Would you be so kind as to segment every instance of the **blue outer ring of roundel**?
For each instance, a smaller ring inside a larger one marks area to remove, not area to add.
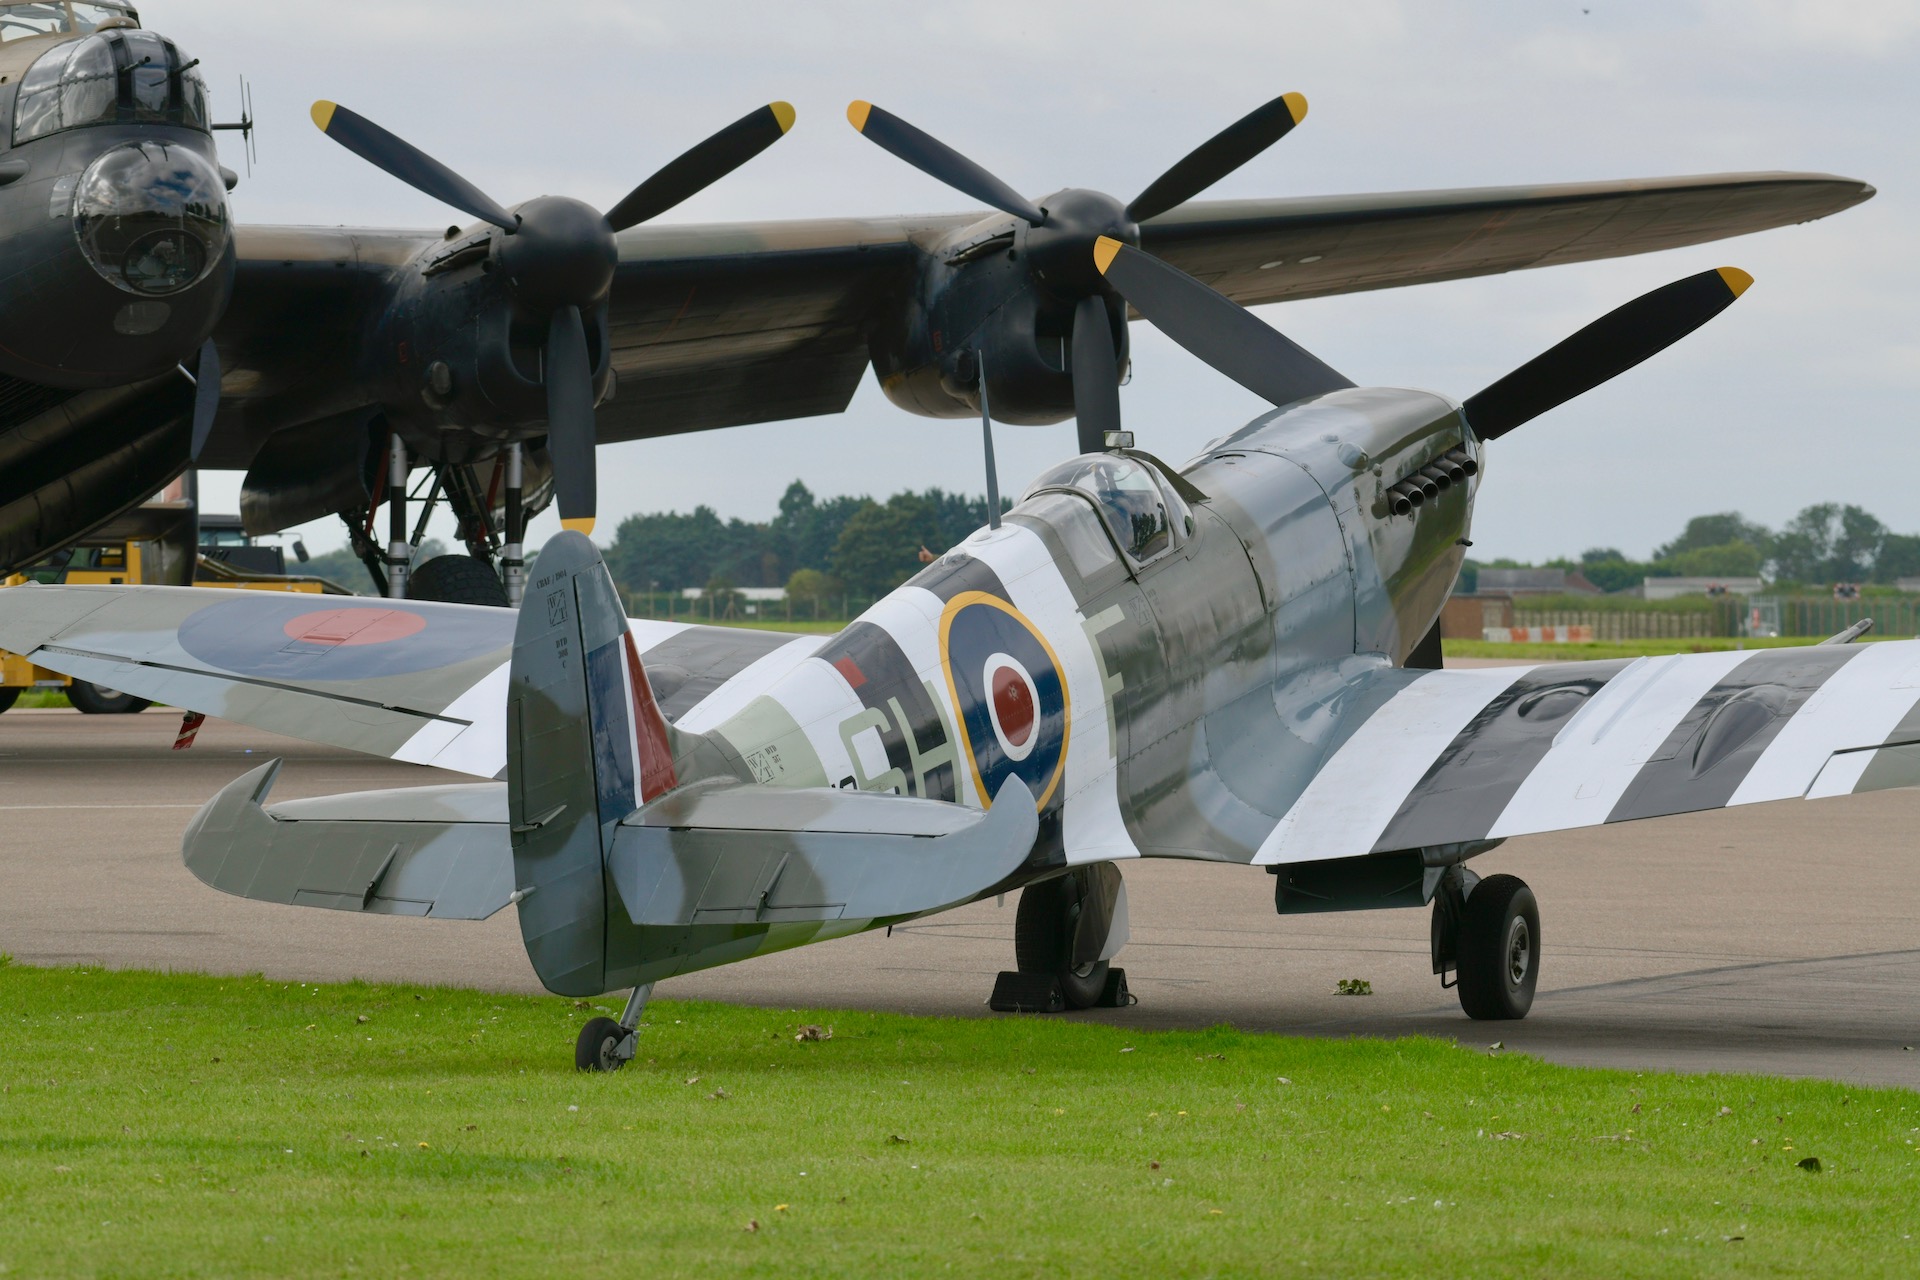
[[[959,716],[963,745],[983,804],[988,805],[1009,776],[1019,776],[1035,796],[1038,808],[1044,810],[1058,788],[1063,773],[1069,729],[1068,694],[1057,657],[1040,632],[1010,603],[984,592],[964,592],[949,600],[941,619],[939,637],[942,662]],[[1002,747],[991,718],[991,691],[985,687],[987,659],[1000,652],[1017,661],[1030,674],[1037,697],[1030,748],[1021,760],[1011,759]]]
[[[176,638],[182,649],[204,663],[239,675],[293,680],[357,680],[413,674],[445,667],[512,646],[516,613],[506,609],[431,608],[405,602],[299,593],[248,592],[197,611],[181,622]],[[424,626],[414,633],[388,642],[331,646],[304,643],[287,635],[285,625],[304,615],[361,609],[412,614],[424,619]]]

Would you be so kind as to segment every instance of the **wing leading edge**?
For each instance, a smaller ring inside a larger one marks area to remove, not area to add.
[[[1370,710],[1290,807],[1255,856],[1258,864],[1293,863],[1481,841],[1780,799],[1809,798],[1920,784],[1920,640],[1741,651],[1472,671],[1434,671],[1418,677]]]

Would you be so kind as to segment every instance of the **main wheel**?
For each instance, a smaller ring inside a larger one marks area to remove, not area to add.
[[[576,1068],[585,1071],[608,1072],[619,1070],[628,1060],[617,1053],[618,1048],[630,1033],[615,1020],[604,1017],[597,1017],[588,1021],[581,1031],[576,1044]]]
[[[66,690],[69,701],[79,711],[86,714],[134,714],[145,710],[152,702],[123,692],[81,680],[73,680]]]
[[[1099,1001],[1106,983],[1109,964],[1103,960],[1072,964],[1072,951],[1082,905],[1077,873],[1072,873],[1029,885],[1021,893],[1016,913],[1015,928],[1016,967],[1022,973],[1050,973],[1057,977],[1068,1006],[1077,1009],[1091,1008]]]
[[[1457,955],[1458,991],[1462,1008],[1470,1018],[1482,1020],[1511,1020],[1523,1018],[1532,1006],[1538,978],[1542,939],[1535,895],[1523,881],[1510,875],[1495,875],[1481,880],[1468,897],[1460,922]]]
[[[16,703],[22,691],[19,686],[0,688],[0,713],[4,713]]]
[[[410,573],[407,583],[407,598],[417,600],[507,608],[509,604],[504,587],[493,569],[483,562],[468,556],[455,554],[435,557]]]

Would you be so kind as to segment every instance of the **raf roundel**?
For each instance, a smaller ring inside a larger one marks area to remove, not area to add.
[[[951,599],[943,612],[940,628],[941,659],[959,717],[963,748],[982,802],[988,805],[1010,775],[1022,778],[1043,810],[1058,789],[1064,767],[1068,733],[1068,696],[1058,659],[1040,631],[1009,603],[985,592],[965,592]]]
[[[190,656],[211,667],[253,678],[307,680],[358,680],[410,675],[471,660],[477,655],[504,654],[511,649],[516,613],[506,609],[426,608],[405,602],[370,599],[325,603],[311,594],[289,594],[269,603],[250,591],[245,598],[225,600],[194,612],[179,626],[178,643]]]

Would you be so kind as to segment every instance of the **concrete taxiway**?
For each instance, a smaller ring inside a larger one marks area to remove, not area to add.
[[[1144,1027],[1194,1027],[1226,1022],[1245,1029],[1317,1035],[1437,1035],[1578,1064],[1705,1071],[1758,1071],[1920,1087],[1920,789],[1814,802],[1788,802],[1512,841],[1475,862],[1476,870],[1520,874],[1540,897],[1546,951],[1539,999],[1524,1023],[1471,1024],[1429,971],[1425,910],[1277,918],[1270,876],[1251,868],[1158,861],[1126,866],[1133,939],[1121,956],[1140,1005],[1075,1016]],[[90,964],[331,980],[363,978],[536,991],[511,909],[481,924],[375,917],[266,905],[226,897],[197,883],[179,862],[179,836],[198,805],[244,769],[274,755],[286,759],[275,799],[448,780],[448,776],[210,721],[192,751],[170,752],[177,716],[158,710],[132,717],[15,710],[0,717],[0,948],[27,965]],[[661,996],[979,1016],[996,971],[1012,964],[1013,901],[978,904],[909,926],[773,956],[661,984]],[[1335,995],[1337,979],[1368,979],[1372,997]]]

